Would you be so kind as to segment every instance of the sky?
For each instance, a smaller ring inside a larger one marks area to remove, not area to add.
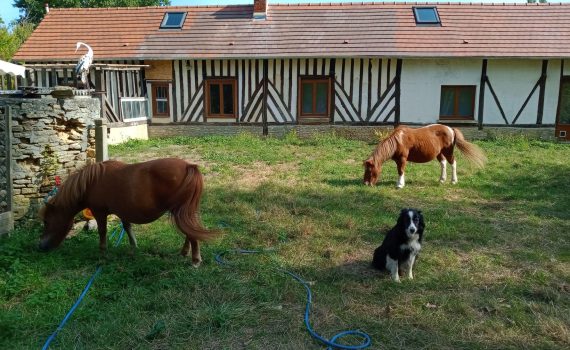
[[[253,3],[253,0],[223,0],[219,1],[211,0],[171,0],[171,5],[212,5],[235,4],[246,4]],[[14,0],[0,0],[0,16],[4,21],[7,24],[11,22],[19,17],[18,9],[12,6]],[[440,1],[441,2],[459,2],[490,3],[494,2],[499,3],[525,3],[527,0],[448,0]],[[327,2],[325,3],[334,2],[351,2],[344,0],[269,0],[269,3],[309,3]],[[563,2],[566,3],[570,3],[570,0],[559,0],[557,1],[548,1],[555,3]],[[437,2],[437,0],[421,0],[421,2]],[[395,0],[400,2],[405,0]]]

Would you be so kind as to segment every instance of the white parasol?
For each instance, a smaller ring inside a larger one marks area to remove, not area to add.
[[[25,73],[26,69],[24,66],[14,64],[1,60],[0,61],[0,74],[7,74],[15,76],[20,75],[20,76],[25,77]]]

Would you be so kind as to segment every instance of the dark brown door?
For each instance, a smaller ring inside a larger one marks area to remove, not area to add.
[[[562,140],[570,141],[570,77],[564,77],[561,82],[559,98],[557,120],[555,129],[555,133],[556,137]]]
[[[169,83],[152,83],[152,97],[153,117],[167,118],[170,117],[169,104]]]

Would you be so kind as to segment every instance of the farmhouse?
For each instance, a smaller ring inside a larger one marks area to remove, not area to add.
[[[151,124],[202,125],[282,125],[319,124],[363,125],[444,123],[477,126],[556,127],[556,137],[565,138],[570,128],[570,4],[542,4],[358,3],[336,4],[269,4],[262,0],[254,0],[253,4],[233,6],[149,7],[138,8],[51,9],[29,39],[14,57],[14,61],[25,63],[30,68],[24,85],[43,87],[68,84],[73,81],[73,66],[82,53],[75,51],[77,41],[89,44],[94,50],[94,64],[90,74],[96,90],[102,94],[107,116],[112,121],[146,116]]]

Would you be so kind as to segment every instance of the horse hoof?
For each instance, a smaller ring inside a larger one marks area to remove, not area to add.
[[[201,264],[201,261],[194,261],[193,260],[192,265],[194,268],[198,268]]]
[[[453,186],[454,185],[458,183],[458,181],[452,181]]]

